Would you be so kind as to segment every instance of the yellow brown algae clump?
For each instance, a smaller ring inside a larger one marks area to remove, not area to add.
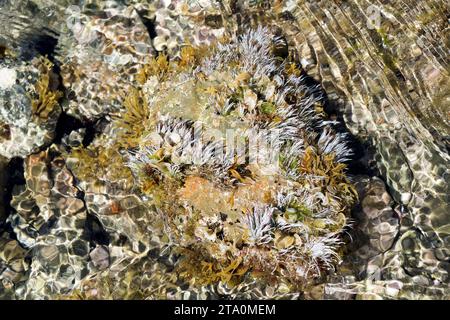
[[[32,106],[33,114],[38,117],[42,119],[47,119],[49,115],[53,112],[58,103],[58,99],[62,98],[62,93],[55,88],[54,81],[52,86],[52,71],[53,65],[46,57],[41,59],[42,62],[40,67],[41,73],[39,80],[35,83],[35,89],[37,96],[32,102]]]
[[[111,264],[109,269],[88,275],[80,287],[81,298],[165,298],[208,297],[226,293],[233,297],[284,296],[297,293],[339,261],[338,249],[341,233],[346,224],[346,215],[355,198],[352,187],[345,176],[345,161],[350,152],[342,135],[335,133],[321,115],[322,101],[318,88],[308,86],[290,60],[282,61],[272,53],[273,36],[266,29],[259,29],[208,48],[187,46],[182,49],[179,59],[170,61],[164,54],[154,58],[137,74],[142,86],[129,91],[124,100],[122,111],[113,115],[114,121],[86,148],[72,148],[67,156],[68,166],[77,178],[79,187],[84,191],[87,209],[98,218],[111,237],[109,248]],[[186,289],[180,289],[180,281],[189,284]],[[254,155],[250,151],[258,151],[255,159],[250,159]],[[224,144],[228,139],[236,144]]]
[[[290,61],[282,61],[272,53],[274,38],[266,29],[260,28],[234,38],[227,43],[219,43],[200,59],[191,59],[196,63],[169,62],[165,56],[158,57],[141,74],[144,82],[141,92],[131,92],[126,106],[128,110],[117,123],[122,123],[124,132],[129,132],[126,145],[132,146],[126,159],[145,197],[164,217],[166,231],[174,252],[179,253],[181,257],[176,269],[180,276],[195,286],[222,282],[230,286],[249,281],[256,276],[263,283],[281,286],[289,291],[301,289],[339,262],[340,234],[347,223],[346,216],[355,199],[356,195],[345,174],[345,162],[351,153],[343,134],[336,133],[320,113],[322,100],[318,88],[307,85],[305,79],[296,72],[287,72]],[[138,131],[130,130],[134,118],[139,125]],[[134,108],[138,101],[145,110]]]

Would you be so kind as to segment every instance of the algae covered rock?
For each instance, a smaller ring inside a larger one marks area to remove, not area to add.
[[[252,276],[283,284],[293,290],[318,277],[338,260],[339,235],[346,226],[346,215],[355,198],[354,191],[345,174],[345,162],[351,153],[344,135],[334,131],[332,124],[324,120],[321,113],[322,101],[319,88],[307,84],[304,77],[294,63],[274,55],[272,50],[278,39],[266,29],[260,28],[207,48],[184,47],[178,60],[170,61],[163,55],[153,59],[141,73],[142,89],[133,90],[125,101],[126,112],[114,122],[118,132],[116,146],[126,152],[124,158],[139,185],[139,191],[164,219],[164,227],[173,251],[182,256],[177,266],[182,277],[200,284],[220,283],[237,284]]]
[[[98,247],[92,254],[100,268],[83,280],[77,292],[85,298],[119,297],[190,298],[227,296],[236,298],[279,297],[298,297],[302,289],[321,278],[340,261],[341,234],[346,227],[348,213],[357,196],[345,172],[345,163],[351,155],[346,136],[334,129],[334,123],[326,120],[322,109],[324,101],[319,87],[310,84],[292,59],[275,55],[279,48],[288,45],[266,28],[260,28],[229,38],[224,38],[209,46],[185,46],[180,49],[180,57],[173,59],[164,54],[153,57],[142,67],[137,76],[138,83],[123,99],[123,109],[89,146],[68,148],[66,156],[68,166],[77,178],[77,185],[83,190],[88,210],[96,216],[109,236],[108,250]]]
[[[6,0],[1,3],[0,21],[7,20],[10,27],[0,33],[0,235],[0,298],[12,299],[257,299],[280,298],[332,299],[448,299],[448,241],[448,80],[448,10],[443,0],[380,3],[373,1],[211,1],[207,0],[121,1],[76,1]],[[363,163],[362,175],[350,176],[362,163],[355,164],[346,121],[348,130],[375,153],[376,170]],[[12,159],[12,164],[23,161],[23,169],[6,164]]]
[[[58,83],[56,76],[53,72],[53,65],[46,57],[37,57],[29,61],[22,61],[9,54],[5,53],[0,59],[0,155],[9,159],[15,157],[24,157],[36,151],[41,147],[52,142],[58,118],[61,111],[58,100],[61,96],[57,89]]]
[[[68,103],[63,106],[65,112],[80,119],[91,121],[120,110],[123,97],[133,84],[136,75],[141,66],[150,58],[153,51],[149,34],[138,13],[133,6],[114,5],[106,3],[104,7],[90,10],[83,10],[78,6],[70,6],[65,10],[67,22],[58,43],[58,59],[61,64],[61,75],[68,94]]]

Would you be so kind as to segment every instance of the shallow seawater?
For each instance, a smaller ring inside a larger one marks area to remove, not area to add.
[[[437,299],[449,299],[450,207],[449,191],[450,83],[448,4],[444,0],[378,2],[353,0],[342,2],[297,0],[281,1],[76,1],[0,0],[0,34],[0,299]]]

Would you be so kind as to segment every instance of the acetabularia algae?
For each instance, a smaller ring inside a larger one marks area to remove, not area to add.
[[[299,292],[325,274],[339,262],[342,234],[348,223],[348,213],[357,196],[346,174],[346,162],[352,154],[344,134],[335,131],[333,122],[325,120],[321,90],[307,80],[288,52],[286,43],[267,29],[259,28],[240,35],[222,39],[212,46],[194,47],[187,45],[181,49],[179,57],[170,60],[163,54],[153,58],[139,73],[137,79],[140,85],[129,91],[121,112],[117,113],[110,128],[114,141],[100,150],[115,148],[120,156],[110,165],[121,166],[125,178],[135,181],[134,191],[145,204],[153,209],[154,215],[147,223],[158,225],[161,235],[160,241],[176,258],[173,272],[191,288],[204,288],[217,285],[229,288],[272,287],[279,293]],[[92,169],[95,159],[84,156],[72,169],[77,177]],[[81,157],[81,152],[72,151],[71,158]],[[155,235],[148,238],[154,243]]]

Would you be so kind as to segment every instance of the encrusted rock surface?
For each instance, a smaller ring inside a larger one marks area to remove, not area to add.
[[[329,299],[430,299],[446,299],[450,298],[448,287],[448,265],[444,257],[448,256],[445,248],[434,249],[425,246],[420,238],[424,236],[416,229],[411,227],[411,223],[408,218],[403,216],[399,205],[393,207],[394,203],[385,188],[385,184],[378,178],[370,178],[365,175],[354,178],[358,181],[356,185],[360,198],[360,204],[354,208],[355,224],[350,232],[353,241],[348,245],[345,261],[341,266],[337,278],[321,288],[321,297]],[[436,252],[440,252],[440,256],[435,256]]]
[[[386,272],[382,277],[386,279],[403,279],[402,274],[418,267],[412,274],[419,273],[425,277],[424,288],[435,281],[445,286],[447,279],[449,236],[448,228],[449,194],[448,114],[449,108],[448,93],[449,70],[447,29],[448,5],[443,1],[393,1],[382,5],[368,1],[363,3],[355,0],[336,3],[300,1],[298,6],[293,9],[290,22],[282,23],[289,34],[292,29],[292,39],[298,46],[303,54],[303,66],[321,82],[330,99],[342,113],[347,127],[358,137],[372,142],[377,149],[378,165],[395,201],[400,204],[401,234],[379,264],[383,265]],[[419,256],[425,249],[433,258],[424,263]],[[378,18],[378,24],[368,18]],[[400,269],[391,268],[392,263]]]
[[[2,0],[0,18],[11,26],[0,32],[0,243],[0,299],[47,299],[56,298],[111,299],[295,298],[318,299],[449,299],[450,218],[449,179],[450,94],[448,4],[442,0],[418,1],[316,1],[302,0],[272,1],[94,1],[79,7],[77,1]],[[276,112],[296,100],[294,88],[324,88],[300,93],[311,112],[299,117],[308,121],[295,123],[305,134],[294,138],[309,147],[290,146],[302,162],[300,176],[262,180],[262,169],[222,163],[213,167],[174,163],[184,132],[197,119],[216,129],[234,125],[244,137],[248,124],[291,125],[292,114]],[[377,173],[349,176],[339,158],[341,135],[334,126],[342,122],[360,143],[374,149]],[[237,72],[240,63],[250,65],[262,62],[248,59],[270,34],[271,42],[265,56],[274,53],[278,62],[290,62],[282,73],[271,64],[252,72]],[[274,195],[284,184],[287,190],[317,191],[315,200],[307,202],[304,194],[295,193],[302,206],[289,206],[281,194]],[[24,177],[5,189],[10,161],[24,158]],[[226,54],[236,49],[229,42],[247,40],[247,52],[236,61]],[[350,218],[348,214],[353,197],[348,177],[354,182],[359,198]],[[290,76],[295,84],[282,94],[273,94]],[[244,35],[263,26],[268,29],[256,40]],[[328,116],[320,126],[310,117],[313,111]],[[273,266],[273,278],[262,282],[261,275]],[[221,53],[203,62],[220,42]],[[339,187],[332,186],[332,172],[338,172]],[[285,257],[294,250],[302,264]],[[335,152],[336,159],[328,158],[326,150]],[[303,230],[285,229],[294,223]],[[323,241],[325,234],[332,235],[329,243]]]
[[[85,226],[87,214],[83,200],[79,199],[79,191],[73,185],[73,177],[66,167],[64,159],[58,156],[58,149],[50,149],[27,157],[25,161],[25,185],[15,187],[11,204],[16,211],[9,216],[8,220],[22,247],[27,250],[31,262],[27,281],[23,283],[18,283],[16,290],[23,298],[34,299],[48,298],[63,293],[67,293],[76,286],[81,279],[88,273],[89,239],[85,233]]]
[[[150,36],[137,11],[133,6],[108,6],[99,12],[95,10],[82,12],[80,7],[72,6],[67,9],[67,23],[58,43],[58,59],[61,64],[61,75],[63,83],[67,90],[68,103],[62,107],[69,114],[84,120],[95,120],[103,116],[119,111],[122,105],[123,98],[133,85],[136,75],[141,67],[150,59],[154,50],[152,46]]]
[[[28,62],[19,61],[11,55],[6,53],[0,63],[0,155],[9,159],[16,157],[24,157],[36,151],[41,147],[51,142],[54,137],[54,132],[61,109],[58,104],[60,94],[57,90],[58,85],[56,75],[52,72],[53,65],[47,58],[38,57]]]
[[[357,275],[360,277],[370,277],[376,272],[380,272],[379,259],[377,257],[390,249],[399,233],[400,229],[400,212],[396,212],[392,205],[394,204],[389,194],[387,193],[384,182],[378,178],[361,177],[356,186],[359,187],[360,204],[354,209],[355,227],[354,225],[355,234],[351,236],[356,240],[351,244],[360,247],[347,258],[350,259],[355,259],[348,263],[357,268]]]

